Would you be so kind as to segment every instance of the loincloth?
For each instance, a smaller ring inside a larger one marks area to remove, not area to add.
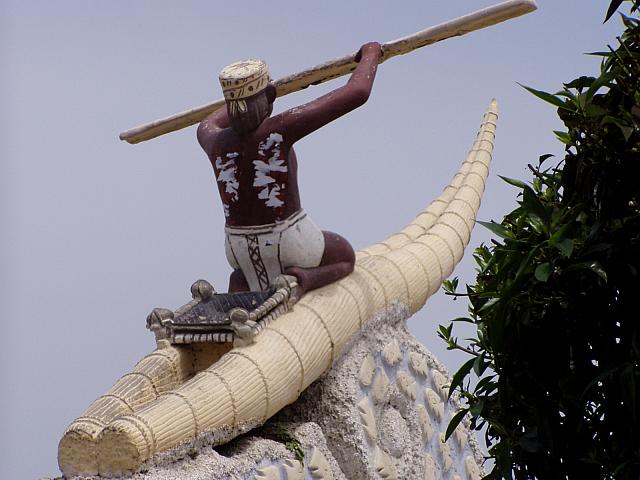
[[[225,251],[227,259],[233,269],[241,268],[251,291],[264,291],[276,277],[284,272],[286,268],[295,266],[305,268],[311,268],[319,266],[324,252],[325,244],[323,234],[302,209],[282,221],[270,224],[254,226],[225,227]]]

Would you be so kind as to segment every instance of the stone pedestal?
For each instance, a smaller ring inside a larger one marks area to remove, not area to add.
[[[331,370],[308,388],[298,401],[283,410],[261,427],[218,448],[192,442],[148,460],[142,472],[129,478],[149,480],[220,480],[224,479],[263,480],[430,479],[474,480],[481,478],[482,454],[464,422],[447,442],[442,442],[448,423],[459,406],[455,399],[447,400],[449,378],[447,372],[434,356],[408,332],[405,322],[410,312],[406,307],[396,303],[367,324],[354,338],[334,364]]]

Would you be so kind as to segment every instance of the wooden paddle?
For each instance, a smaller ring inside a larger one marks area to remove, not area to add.
[[[427,45],[494,25],[531,12],[537,9],[536,0],[508,0],[401,38],[381,44],[383,55],[380,60],[381,63],[395,56],[405,54]],[[204,105],[124,131],[118,138],[132,144],[143,142],[173,131],[179,130],[198,123],[226,103],[221,99],[211,103]],[[278,97],[348,74],[356,68],[355,52],[293,74],[274,81]]]

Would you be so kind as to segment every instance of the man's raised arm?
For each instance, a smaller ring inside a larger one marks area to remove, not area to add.
[[[359,63],[346,85],[304,105],[286,111],[274,118],[281,121],[288,137],[292,142],[301,138],[356,108],[364,104],[367,100],[371,91],[379,60],[382,54],[380,44],[376,42],[371,42],[362,46],[355,58]]]

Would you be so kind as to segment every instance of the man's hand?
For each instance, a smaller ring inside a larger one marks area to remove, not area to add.
[[[359,63],[362,58],[368,58],[374,56],[376,60],[380,58],[383,54],[381,46],[378,42],[370,42],[363,45],[359,50],[355,57],[355,61]]]

